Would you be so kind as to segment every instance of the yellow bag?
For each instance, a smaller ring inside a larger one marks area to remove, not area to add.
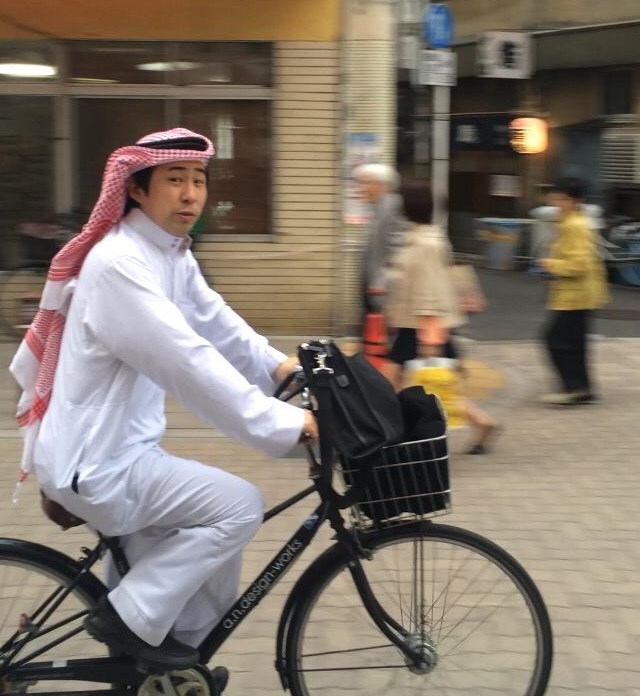
[[[463,404],[462,381],[457,366],[457,361],[449,358],[417,358],[406,363],[405,386],[422,386],[426,392],[436,394],[440,399],[446,413],[449,427],[458,427],[466,424],[465,412]]]

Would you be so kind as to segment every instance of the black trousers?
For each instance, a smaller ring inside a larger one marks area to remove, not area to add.
[[[387,356],[389,360],[397,364],[402,365],[406,362],[418,358],[418,350],[417,331],[413,328],[400,328],[396,330],[394,341]],[[450,334],[449,340],[444,344],[441,357],[449,358],[456,360],[460,359],[460,352],[455,341],[455,337]]]
[[[544,331],[543,339],[546,345],[551,361],[557,372],[566,392],[583,391],[591,392],[591,382],[589,377],[587,336],[592,312],[588,310],[562,310],[550,312],[549,319]]]

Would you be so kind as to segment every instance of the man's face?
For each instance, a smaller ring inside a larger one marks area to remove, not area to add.
[[[372,180],[366,177],[362,177],[358,180],[360,196],[367,201],[371,203],[375,202],[385,191],[386,189],[385,185],[377,181]]]
[[[204,165],[201,161],[191,160],[170,163],[156,166],[152,172],[149,184],[149,189],[146,193],[131,182],[129,189],[129,195],[138,202],[142,211],[154,222],[169,234],[179,237],[185,237],[200,216],[207,198],[207,182]]]
[[[566,194],[559,192],[553,192],[550,194],[551,204],[560,210],[560,216],[563,217],[573,210],[577,209],[578,202]]]

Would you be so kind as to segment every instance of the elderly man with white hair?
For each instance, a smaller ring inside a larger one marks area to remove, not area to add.
[[[402,215],[402,202],[396,191],[400,178],[396,170],[389,165],[378,163],[370,163],[357,166],[353,174],[359,184],[361,197],[371,205],[371,215],[366,243],[363,254],[361,280],[365,312],[379,312],[383,309],[386,290],[385,270],[392,255],[401,244],[406,224]]]

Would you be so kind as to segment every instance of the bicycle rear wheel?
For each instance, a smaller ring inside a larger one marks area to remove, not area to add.
[[[52,597],[58,596],[77,579],[77,564],[64,555],[40,545],[3,538],[0,542],[0,694],[16,694],[78,690],[82,688],[96,688],[95,684],[72,681],[23,682],[12,677],[12,668],[24,661],[26,665],[32,662],[58,661],[62,668],[68,659],[92,657],[108,657],[109,652],[106,646],[91,639],[84,630],[54,646],[55,641],[75,629],[81,628],[84,616],[89,608],[94,606],[104,587],[95,577],[88,573],[81,577],[71,592],[54,608]],[[18,650],[19,643],[26,637],[25,629],[43,622],[38,635],[34,635]],[[44,620],[45,614],[52,608],[51,616]]]
[[[374,624],[356,591],[345,557],[334,553],[333,560],[314,570],[291,617],[286,651],[288,679],[293,696],[314,696],[318,694],[417,695],[472,694],[476,696],[540,696],[545,692],[552,661],[552,636],[548,615],[540,594],[522,566],[497,545],[473,533],[446,525],[418,523],[363,536],[362,545],[372,553],[372,560],[361,561],[371,589],[384,611],[403,628],[403,642],[421,654],[421,664],[408,664],[404,655]]]
[[[44,262],[38,262],[10,270],[0,274],[0,320],[3,330],[8,334],[16,338],[21,338],[30,324],[38,308],[40,298],[46,279],[48,264]]]

